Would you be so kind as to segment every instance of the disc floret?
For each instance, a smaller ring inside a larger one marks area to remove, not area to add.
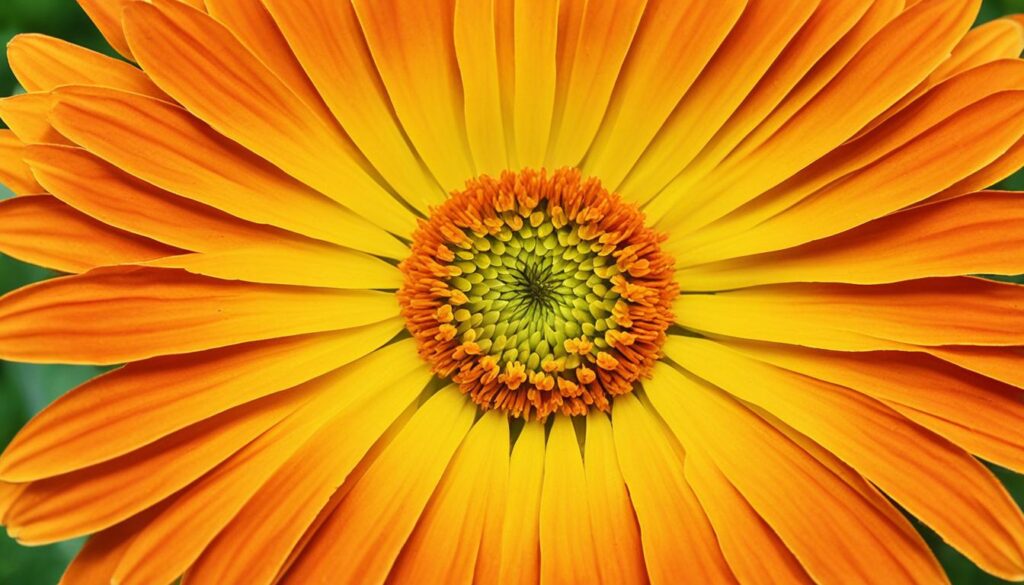
[[[441,377],[452,378],[482,409],[500,409],[514,416],[543,418],[554,412],[582,416],[592,407],[607,411],[612,397],[631,391],[636,380],[646,374],[657,360],[671,317],[670,305],[678,289],[672,278],[673,262],[659,248],[663,237],[644,226],[642,213],[602,187],[596,179],[583,180],[577,169],[563,169],[550,174],[545,171],[504,172],[499,179],[485,176],[469,181],[465,190],[452,194],[415,232],[411,256],[401,264],[406,279],[399,295],[408,329],[418,340],[421,354]]]

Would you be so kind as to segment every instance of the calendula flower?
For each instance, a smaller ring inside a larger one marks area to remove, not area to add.
[[[1024,472],[1024,288],[973,276],[1024,274],[1024,195],[985,190],[1024,162],[1024,27],[1012,18],[971,29],[978,0],[79,0],[109,41],[132,65],[44,36],[22,35],[9,45],[10,64],[28,93],[1,101],[0,178],[20,195],[0,204],[0,250],[69,274],[13,292],[0,300],[0,358],[25,362],[124,365],[62,396],[25,427],[0,458],[0,518],[10,534],[28,546],[90,536],[63,579],[66,584],[198,584],[495,583],[942,583],[943,571],[898,504],[992,575],[1024,580],[1024,517],[982,460]]]

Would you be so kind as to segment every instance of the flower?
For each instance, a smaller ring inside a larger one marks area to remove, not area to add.
[[[753,583],[944,582],[943,571],[896,503],[994,576],[1024,580],[1024,518],[996,477],[976,458],[1024,471],[1024,288],[971,276],[1024,274],[1023,195],[985,190],[1024,162],[1024,20],[1003,19],[970,30],[978,0],[616,0],[460,0],[79,0],[114,48],[139,67],[43,36],[21,35],[9,45],[10,64],[28,93],[1,101],[0,179],[20,196],[0,204],[0,251],[69,274],[16,291],[0,299],[0,358],[24,362],[123,365],[58,399],[25,427],[0,457],[0,517],[11,535],[29,546],[91,535],[64,583],[247,583]]]

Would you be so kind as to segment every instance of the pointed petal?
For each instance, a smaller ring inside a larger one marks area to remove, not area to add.
[[[345,365],[377,349],[402,328],[401,320],[393,320],[343,331],[271,340],[193,354],[152,359],[133,363],[84,384],[61,397],[30,421],[9,445],[0,460],[0,476],[25,481],[62,474],[106,461],[140,448],[172,433],[245,403],[297,386]],[[419,363],[412,342],[399,342],[392,351],[405,351],[401,367],[410,362]],[[110,410],[131,415],[111,417]]]
[[[49,195],[20,196],[0,203],[0,251],[15,258],[62,272],[79,273],[100,266],[142,262],[178,254],[183,251],[107,226],[85,215]]]
[[[127,63],[53,37],[35,34],[23,34],[15,37],[8,45],[8,58],[12,69],[22,86],[29,92],[46,92],[65,85],[92,85],[113,88],[161,99],[169,100],[165,93],[156,86],[143,71]]]
[[[215,280],[175,270],[147,268],[108,268],[28,286],[6,295],[0,305],[0,357],[20,361],[55,361],[69,363],[120,363],[162,355],[190,352],[247,342],[299,334],[350,328],[382,321],[398,315],[398,304],[393,294],[381,292],[273,286]]]

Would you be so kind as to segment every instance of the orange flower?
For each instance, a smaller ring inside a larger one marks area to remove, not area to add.
[[[1024,517],[981,459],[1024,472],[1024,288],[964,275],[1024,273],[1024,200],[1019,193],[984,191],[1024,162],[1024,31],[1018,19],[999,20],[971,30],[978,0],[501,0],[79,0],[114,47],[134,65],[42,36],[22,35],[9,45],[10,64],[28,93],[0,101],[0,180],[20,196],[0,203],[0,251],[68,274],[0,298],[0,358],[27,362],[125,365],[70,392],[30,421],[0,458],[0,522],[28,546],[89,535],[63,582],[74,584],[235,583],[935,583],[946,577],[895,501],[990,574],[1024,580]]]

